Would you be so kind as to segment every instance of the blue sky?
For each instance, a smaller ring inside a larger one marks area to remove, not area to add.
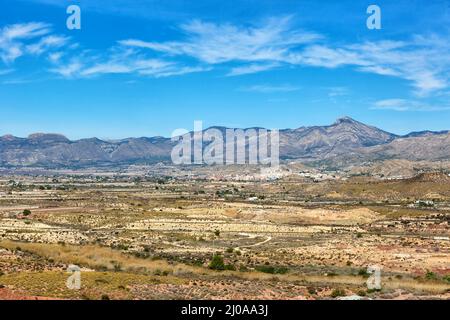
[[[450,0],[413,1],[287,0],[208,1],[152,0],[67,1],[61,0],[9,0],[0,11],[0,134],[27,135],[34,132],[60,132],[73,139],[89,137],[112,138],[161,135],[168,136],[177,128],[192,129],[194,120],[202,120],[205,126],[220,125],[239,127],[295,128],[301,126],[330,124],[337,118],[345,115],[399,134],[426,129],[437,130],[450,129]],[[66,26],[66,9],[72,3],[81,7],[82,30],[68,30]],[[382,10],[382,30],[369,30],[366,26],[367,6],[377,4]]]

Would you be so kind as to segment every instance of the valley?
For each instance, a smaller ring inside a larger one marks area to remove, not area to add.
[[[412,178],[390,180],[357,176],[326,176],[320,181],[297,172],[275,179],[257,180],[184,178],[141,176],[131,169],[128,173],[88,174],[20,175],[4,176],[0,182],[0,298],[13,297],[24,299],[332,299],[354,296],[364,299],[448,299],[450,292],[449,235],[450,202],[449,175],[438,172],[420,174]],[[382,269],[382,290],[367,289],[367,267],[378,264]],[[66,269],[71,263],[81,268],[81,290],[70,290],[65,285],[68,275]],[[210,175],[222,170],[206,168]],[[206,174],[198,167],[198,175]]]

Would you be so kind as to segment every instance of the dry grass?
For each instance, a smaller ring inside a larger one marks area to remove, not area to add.
[[[82,272],[81,277],[81,290],[71,290],[67,288],[66,283],[69,274],[64,272],[56,271],[47,271],[45,272],[37,272],[17,273],[5,275],[0,278],[3,285],[5,285],[14,290],[18,290],[24,294],[29,295],[55,298],[70,299],[101,299],[103,295],[107,295],[111,299],[131,299],[132,297],[129,292],[130,287],[137,285],[151,285],[165,283],[165,284],[180,285],[186,283],[181,279],[169,276],[165,277],[147,276],[133,273],[117,272]]]
[[[162,260],[141,259],[110,248],[91,245],[76,246],[70,245],[32,243],[17,242],[6,240],[0,242],[0,247],[12,250],[20,249],[54,261],[65,264],[72,264],[96,270],[108,270],[147,273],[158,271],[165,271],[169,273],[177,272],[180,273],[199,273],[202,269],[179,264],[170,265],[166,261]]]

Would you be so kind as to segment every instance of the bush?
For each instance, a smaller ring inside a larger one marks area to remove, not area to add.
[[[364,290],[359,290],[357,294],[358,294],[358,295],[363,297],[367,295],[367,292]]]
[[[230,264],[226,264],[225,266],[225,270],[234,271],[236,271],[236,267],[235,266]]]
[[[217,270],[222,271],[220,270],[225,270],[225,266],[224,261],[222,256],[218,254],[214,254],[212,259],[209,265],[209,268],[213,270]]]
[[[233,265],[229,264],[225,264],[223,258],[220,254],[214,254],[214,255],[209,265],[209,268],[213,270],[222,271],[226,270],[235,271],[236,269],[237,268]]]
[[[241,272],[247,272],[250,270],[244,265],[240,265],[239,270]]]
[[[288,268],[284,267],[278,267],[263,265],[261,266],[256,266],[255,269],[260,272],[272,274],[285,274],[288,272]]]
[[[24,211],[23,209],[23,214],[24,216],[28,216],[31,215],[31,211],[27,209],[25,209]]]
[[[312,287],[308,287],[307,289],[309,294],[311,295],[315,295],[317,294],[316,289]]]
[[[332,291],[331,296],[333,298],[342,297],[346,295],[345,290],[337,288]]]
[[[426,279],[429,280],[437,280],[438,278],[438,277],[434,272],[428,271],[425,276]]]
[[[359,270],[358,273],[359,276],[368,277],[371,275],[367,272],[367,270],[363,268]]]

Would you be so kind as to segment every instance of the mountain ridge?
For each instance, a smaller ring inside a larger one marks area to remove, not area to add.
[[[280,129],[280,159],[296,159],[301,161],[356,162],[395,158],[415,160],[438,160],[450,156],[450,147],[445,146],[450,140],[445,137],[450,136],[449,131],[422,131],[400,136],[363,123],[348,117],[338,118],[332,125],[301,127],[294,129]],[[176,143],[169,138],[159,136],[151,137],[128,138],[113,140],[102,140],[94,137],[76,140],[71,140],[61,134],[51,133],[32,133],[26,139],[9,135],[0,136],[0,165],[7,166],[94,166],[100,164],[115,164],[160,161],[169,161],[172,149]],[[238,129],[219,126],[215,126],[202,131],[210,129],[217,129],[223,132],[227,129]],[[243,130],[253,129],[258,131],[265,129],[258,127],[240,129]],[[203,147],[208,147],[205,141]]]

